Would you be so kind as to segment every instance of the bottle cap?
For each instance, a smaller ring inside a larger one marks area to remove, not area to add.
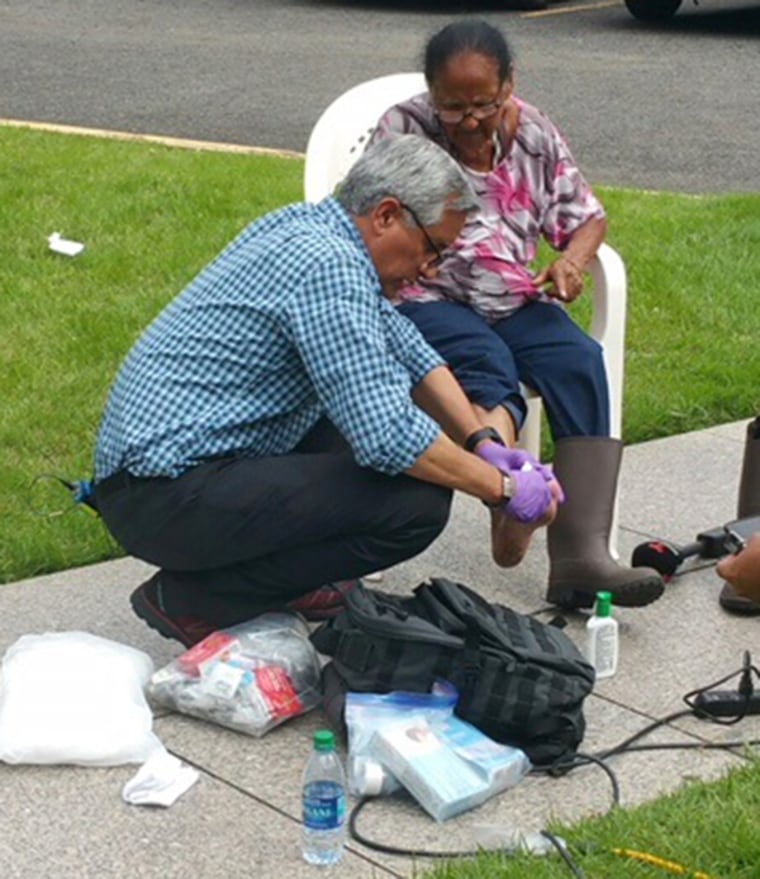
[[[333,750],[335,746],[335,741],[334,734],[329,730],[319,730],[314,733],[314,748],[319,751],[326,751]]]
[[[607,617],[611,616],[612,596],[609,591],[599,591],[596,595],[596,615],[600,617]]]

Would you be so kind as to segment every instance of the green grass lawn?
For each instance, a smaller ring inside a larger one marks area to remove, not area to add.
[[[89,563],[120,554],[97,521],[76,510],[60,516],[48,515],[70,507],[64,491],[39,475],[58,474],[74,480],[89,476],[95,434],[108,387],[123,356],[152,317],[252,218],[301,196],[302,161],[290,158],[200,151],[22,129],[0,128],[4,172],[0,184],[0,328],[4,418],[0,426],[0,582]],[[622,253],[629,273],[629,307],[623,439],[629,443],[748,417],[759,408],[760,312],[754,287],[760,264],[760,195],[697,197],[600,188],[610,215],[610,243]],[[47,250],[47,236],[55,231],[86,244],[86,251],[74,259]],[[581,323],[588,318],[586,303],[575,305]]]
[[[0,129],[4,171],[0,201],[0,368],[2,372],[4,417],[0,426],[0,582],[78,565],[120,554],[98,521],[77,511],[56,518],[43,515],[67,508],[67,495],[50,481],[34,481],[39,474],[58,474],[75,479],[89,477],[93,444],[105,396],[119,363],[142,329],[170,298],[252,218],[300,197],[303,166],[299,160],[206,152],[17,129]],[[72,259],[48,251],[47,236],[55,231],[86,244],[84,254]]]
[[[556,826],[551,829],[567,842],[572,858],[587,879],[656,879],[676,875],[691,879],[756,879],[760,874],[760,762],[756,761],[741,770],[735,771],[716,783],[689,783],[676,793],[631,809],[615,808],[603,817],[587,819],[571,827]],[[426,875],[431,879],[567,879],[574,875],[558,855],[543,857],[524,855],[511,857],[500,854],[484,854],[472,860],[460,860],[438,866]],[[615,853],[615,849],[625,849],[652,856],[682,867],[682,872]],[[626,757],[622,756],[611,762],[613,766]],[[600,771],[589,768],[578,771]]]
[[[294,159],[204,152],[0,127],[3,172],[0,178],[0,347],[4,415],[0,431],[0,583],[121,555],[98,521],[73,508],[65,492],[45,475],[88,478],[99,416],[115,369],[146,323],[248,222],[265,211],[301,197],[302,162]],[[622,253],[629,273],[629,307],[624,422],[624,440],[630,443],[753,416],[758,409],[760,317],[756,290],[760,256],[760,195],[696,197],[599,188],[610,215],[610,243]],[[676,795],[631,811],[621,810],[563,831],[589,877],[643,877],[664,875],[661,870],[612,855],[613,846],[652,852],[722,879],[749,879],[760,875],[760,767],[756,764],[716,785],[692,785]],[[437,879],[476,877],[561,877],[571,875],[559,858],[525,860],[488,856],[477,861],[438,868]],[[45,239],[54,230],[86,244],[85,253],[73,259],[50,253]],[[587,319],[587,306],[579,305],[580,320]]]

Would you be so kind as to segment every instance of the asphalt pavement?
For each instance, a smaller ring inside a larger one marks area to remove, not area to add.
[[[760,82],[760,4],[755,0],[687,0],[671,21],[648,26],[632,18],[620,0],[560,0],[539,13],[508,11],[503,3],[409,2],[370,0],[166,0],[160,4],[137,0],[5,0],[0,31],[0,118],[23,119],[302,151],[319,112],[338,94],[366,77],[419,68],[421,49],[429,33],[463,13],[481,15],[506,30],[516,55],[518,94],[545,110],[566,134],[582,168],[593,183],[692,192],[757,191],[760,180],[760,114],[757,107]]]

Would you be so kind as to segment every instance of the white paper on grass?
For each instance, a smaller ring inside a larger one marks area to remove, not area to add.
[[[57,232],[53,232],[48,238],[49,249],[54,252],[71,257],[79,255],[83,251],[85,246],[83,243],[64,238]]]
[[[144,762],[155,749],[163,747],[152,731],[152,715],[144,695],[144,688],[153,671],[153,662],[147,654],[130,646],[79,631],[22,636],[5,652],[0,673],[0,760],[8,763],[67,764],[105,766]]]

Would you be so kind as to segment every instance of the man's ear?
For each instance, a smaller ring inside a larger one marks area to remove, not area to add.
[[[373,229],[378,235],[382,235],[391,228],[399,221],[402,210],[398,199],[391,197],[385,197],[375,207],[372,213]]]

